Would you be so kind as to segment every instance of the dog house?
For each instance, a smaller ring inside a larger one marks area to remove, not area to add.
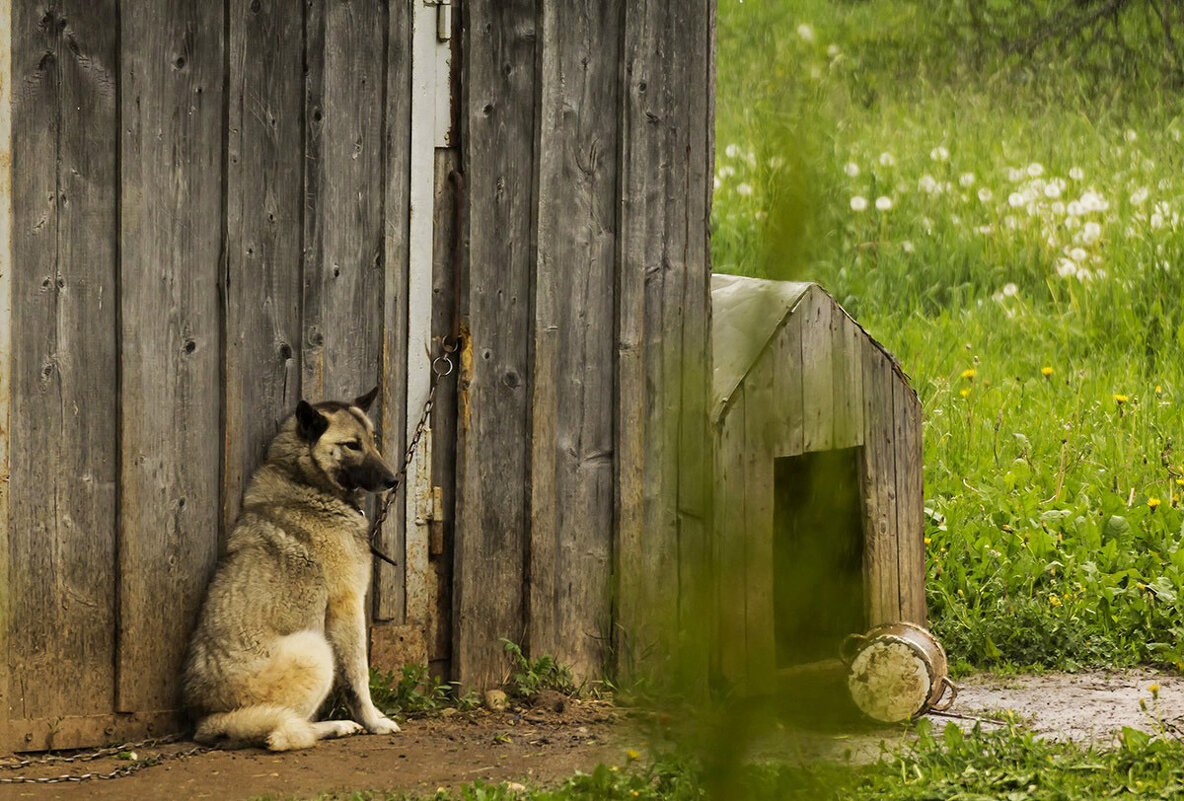
[[[714,559],[718,566],[719,668],[724,677],[736,681],[834,657],[844,636],[878,623],[901,620],[925,624],[923,517],[920,403],[897,362],[818,285],[718,275],[712,279],[713,346],[712,419],[716,430]]]

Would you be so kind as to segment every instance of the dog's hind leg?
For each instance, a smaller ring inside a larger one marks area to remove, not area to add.
[[[331,721],[313,724],[310,719],[332,688],[334,663],[331,649],[325,638],[316,631],[302,631],[280,638],[271,648],[271,657],[243,679],[239,708],[209,715],[200,722],[194,736],[198,742],[233,747],[248,745],[263,745],[271,750],[284,751],[311,747],[318,739],[355,734],[361,728],[349,721]]]

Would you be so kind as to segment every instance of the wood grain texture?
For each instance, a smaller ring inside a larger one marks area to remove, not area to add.
[[[862,363],[862,344],[866,336],[841,307],[835,305],[832,313],[831,332],[834,423],[832,447],[836,449],[856,447],[862,445],[864,441]]]
[[[500,637],[522,642],[525,632],[523,593],[528,523],[529,417],[532,354],[530,346],[533,318],[531,283],[534,270],[534,189],[537,5],[531,0],[469,5],[463,52],[467,53],[461,84],[466,87],[463,113],[468,232],[467,279],[464,293],[466,340],[459,386],[460,400],[457,463],[458,485],[454,596],[454,676],[466,685],[488,686],[503,680],[506,663]]]
[[[433,556],[432,565],[435,585],[434,612],[426,622],[429,659],[436,671],[444,673],[452,654],[452,578],[455,547],[457,397],[458,353],[450,356],[454,366],[449,374],[437,378],[436,400],[432,414],[433,458],[433,485],[440,488],[444,519],[436,523],[440,528],[440,551]],[[457,330],[457,304],[459,300],[459,272],[464,252],[462,218],[465,184],[460,169],[460,151],[456,148],[436,150],[433,300],[433,331],[448,335]]]
[[[702,618],[692,583],[709,550],[702,536],[710,491],[706,403],[710,363],[707,336],[709,267],[706,243],[707,229],[710,122],[709,82],[712,20],[709,3],[664,1],[625,6],[624,87],[621,138],[620,254],[618,268],[618,521],[618,655],[627,661],[632,653],[652,652],[657,659],[673,652],[681,630],[694,640]],[[680,577],[679,584],[652,582],[657,575]],[[700,524],[682,526],[693,517]]]
[[[834,448],[834,421],[836,412],[834,398],[834,364],[831,323],[835,308],[833,300],[818,287],[814,286],[803,296],[795,310],[802,320],[803,449],[806,453]]]
[[[748,685],[756,689],[771,679],[775,665],[774,618],[774,507],[775,501],[773,419],[771,412],[774,404],[774,374],[778,368],[766,352],[745,380],[744,453],[745,478],[743,485],[745,497],[743,534],[745,554],[745,616]]]
[[[13,355],[13,275],[15,262],[13,248],[13,156],[12,143],[13,121],[13,14],[12,3],[0,4],[0,653],[11,655],[9,644],[12,597],[10,593],[10,482],[11,470],[10,437]],[[6,719],[9,712],[8,695],[11,660],[7,657],[0,664],[5,669],[0,679],[0,721]],[[4,748],[8,737],[0,739],[0,748]]]
[[[923,489],[921,407],[917,396],[904,380],[894,372],[894,418],[896,462],[898,552],[900,607],[900,618],[924,626],[928,621],[925,588],[924,505]]]
[[[370,390],[380,379],[385,283],[385,236],[383,228],[383,134],[386,20],[368,0],[310,0],[305,23],[305,57],[308,70],[305,81],[305,171],[302,394],[310,400],[347,400]]]
[[[889,359],[870,339],[865,339],[863,346],[863,370],[865,441],[860,472],[865,513],[864,540],[865,601],[867,605],[867,622],[869,626],[900,620],[900,591],[899,584],[896,461],[894,419],[894,376]]]
[[[621,3],[581,0],[570,3],[544,3],[541,16],[540,121],[538,164],[538,244],[535,271],[535,347],[532,422],[532,440],[529,640],[533,654],[554,654],[583,678],[601,673],[611,632],[610,586],[613,539],[614,289],[618,116],[605,111],[618,109]]]
[[[222,6],[197,8],[180,0],[158,0],[149,7],[121,15],[121,273],[120,316],[121,490],[119,573],[120,606],[117,711],[171,709],[176,705],[177,677],[188,636],[217,554],[219,523],[221,367],[219,288],[223,202],[224,19]]]
[[[247,480],[260,463],[279,423],[294,410],[300,398],[300,359],[301,252],[303,191],[303,23],[291,4],[275,0],[229,0],[229,80],[227,154],[227,198],[225,394],[223,521],[227,533],[236,519]]]
[[[802,316],[793,312],[774,338],[764,358],[771,360],[773,365],[773,393],[772,406],[768,411],[773,423],[774,456],[778,458],[803,454],[804,431],[802,383]]]
[[[719,672],[724,680],[733,684],[743,684],[747,679],[747,645],[746,588],[748,563],[746,557],[746,504],[745,416],[746,408],[743,385],[719,424],[716,463],[715,521],[713,540],[715,579],[712,583],[715,590]]]
[[[411,70],[412,0],[391,0],[388,5],[385,70],[386,74],[383,168],[384,199],[383,204],[383,293],[379,405],[373,409],[379,428],[381,450],[392,465],[399,464],[406,447],[408,323],[407,291],[408,285],[411,154]],[[373,616],[375,620],[405,623],[405,543],[406,521],[403,512],[406,497],[405,486],[400,485],[399,494],[383,527],[380,548],[400,562],[402,568],[397,569],[381,561],[374,562]]]
[[[114,584],[118,406],[116,396],[116,176],[118,130],[116,102],[118,33],[114,3],[58,2],[45,6],[19,2],[13,10],[13,257],[19,268],[12,273],[11,454],[9,571],[3,578],[10,601],[7,662],[9,685],[7,717],[43,717],[69,709],[81,714],[109,712],[114,682]]]

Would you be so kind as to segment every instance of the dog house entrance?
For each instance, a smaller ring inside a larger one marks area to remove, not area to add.
[[[860,448],[849,448],[775,459],[774,544],[774,629],[777,667],[787,667],[836,657],[843,637],[865,629],[864,603],[862,506],[860,488]]]

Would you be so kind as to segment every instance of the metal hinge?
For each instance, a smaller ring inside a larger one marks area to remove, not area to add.
[[[423,0],[425,6],[436,6],[437,10],[437,39],[442,42],[451,40],[453,21],[452,15],[453,9],[452,0]]]

